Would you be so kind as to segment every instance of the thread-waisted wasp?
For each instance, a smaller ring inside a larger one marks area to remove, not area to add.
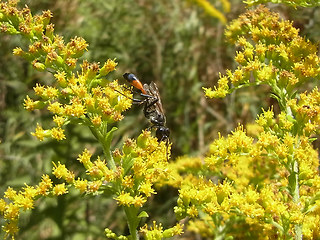
[[[169,128],[165,127],[166,120],[160,98],[159,91],[155,83],[151,82],[149,85],[147,84],[142,85],[140,81],[134,74],[130,73],[125,73],[123,76],[130,84],[141,91],[140,96],[144,97],[144,100],[137,99],[133,99],[133,101],[139,104],[145,105],[143,111],[145,116],[152,124],[151,128],[156,128],[156,136],[159,143],[164,140],[168,144],[170,132]]]

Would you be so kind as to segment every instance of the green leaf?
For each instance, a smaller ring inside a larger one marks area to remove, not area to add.
[[[144,211],[143,211],[136,217],[140,218],[147,217],[145,218],[149,217],[148,213]]]

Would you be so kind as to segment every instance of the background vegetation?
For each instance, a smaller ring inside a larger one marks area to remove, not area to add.
[[[171,129],[172,159],[183,155],[200,156],[206,152],[211,141],[217,137],[219,131],[223,134],[229,133],[238,123],[251,123],[264,106],[265,109],[273,103],[262,87],[247,88],[236,92],[223,100],[206,100],[201,87],[215,85],[220,72],[224,73],[225,69],[233,69],[235,48],[226,45],[223,34],[225,26],[221,20],[210,15],[199,5],[192,1],[172,0],[149,1],[145,0],[135,0],[43,1],[21,1],[21,7],[26,3],[35,14],[49,8],[53,13],[56,32],[68,39],[77,36],[82,36],[88,41],[90,50],[85,57],[90,61],[103,62],[108,58],[117,58],[118,66],[112,77],[122,79],[123,72],[134,72],[144,83],[155,81],[159,87],[167,119],[167,126]],[[36,82],[48,83],[52,81],[52,74],[36,72],[28,63],[12,55],[12,49],[16,46],[26,46],[19,37],[2,35],[0,39],[0,160],[0,190],[1,196],[8,185],[15,187],[23,186],[24,181],[32,184],[38,182],[43,172],[50,172],[52,160],[75,159],[80,149],[86,147],[93,150],[97,147],[90,134],[75,126],[68,126],[67,133],[71,137],[62,143],[54,141],[39,142],[29,133],[34,130],[36,121],[51,121],[45,112],[30,113],[24,110],[22,104],[26,94],[30,93]],[[34,212],[23,215],[19,239],[104,239],[102,229],[107,226],[115,231],[123,232],[127,231],[124,217],[113,200],[107,200],[94,197],[79,199],[71,195],[44,201]],[[319,8],[305,9],[295,9],[281,5],[268,5],[274,11],[279,12],[283,18],[294,21],[295,27],[299,28],[302,34],[315,41],[319,41],[320,29]],[[149,126],[138,106],[133,108],[126,113],[126,121],[121,122],[117,137],[112,145],[116,147],[126,138],[138,136],[141,131]],[[148,211],[154,213],[154,219],[162,215],[161,222],[170,226],[175,220],[174,213],[168,210],[175,206],[174,190],[167,189],[155,196],[154,203]],[[231,1],[230,12],[224,13],[229,22],[245,11],[245,5],[239,1]],[[219,9],[223,9],[222,2],[212,2]],[[78,166],[67,166],[74,169]]]

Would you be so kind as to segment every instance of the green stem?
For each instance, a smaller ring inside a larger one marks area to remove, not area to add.
[[[111,167],[111,169],[115,171],[116,169],[116,165],[112,156],[111,151],[111,144],[113,137],[113,133],[118,129],[115,127],[113,127],[105,136],[103,143],[104,154],[105,154],[107,160]]]
[[[125,212],[127,217],[128,224],[131,237],[131,240],[139,240],[139,237],[137,229],[139,223],[139,219],[137,215],[138,211],[138,209],[132,206],[128,207],[124,207]]]
[[[109,131],[100,131],[96,128],[94,127],[90,127],[90,129],[93,134],[98,140],[101,144],[103,148],[104,155],[109,165],[112,170],[116,170],[116,165],[112,156],[111,151],[111,143],[113,135],[113,132],[117,130],[118,129],[114,127]]]
[[[297,160],[295,160],[293,164],[293,169],[295,176],[295,183],[292,194],[293,198],[293,201],[298,204],[300,204],[300,200],[299,185],[299,169]],[[296,224],[295,227],[295,240],[302,240],[302,225],[300,224]]]
[[[290,170],[291,172],[291,177],[289,177],[289,182],[290,190],[293,200],[293,202],[297,204],[302,204],[300,203],[299,182],[299,166],[298,162],[293,155],[293,164]],[[279,99],[278,98],[279,104],[281,109],[285,111],[287,115],[290,115],[293,119],[294,117],[291,110],[291,109],[287,104],[289,96],[292,96],[292,94],[289,94],[286,89],[281,89],[276,86],[273,86],[273,88],[274,92],[278,95]],[[300,224],[295,224],[295,240],[302,240],[302,225]]]

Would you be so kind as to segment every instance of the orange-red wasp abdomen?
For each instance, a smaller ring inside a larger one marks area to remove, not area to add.
[[[126,73],[122,75],[124,76],[123,77],[133,86],[138,89],[144,94],[146,94],[146,92],[143,87],[142,83],[140,81],[134,74],[130,73]]]

